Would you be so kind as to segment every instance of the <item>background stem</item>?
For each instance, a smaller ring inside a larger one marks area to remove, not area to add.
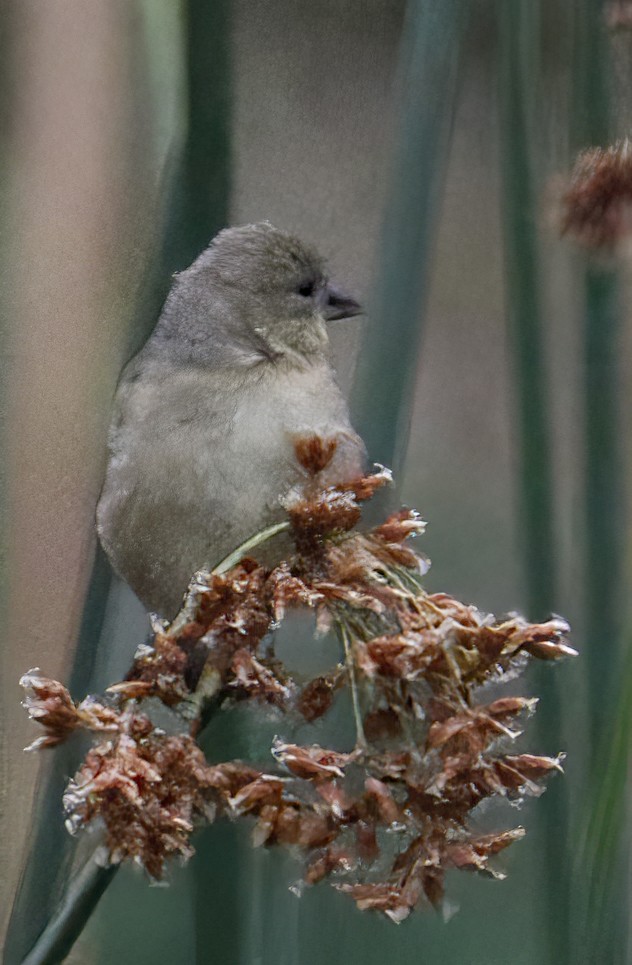
[[[410,429],[411,406],[420,348],[422,311],[427,300],[441,197],[447,166],[457,96],[462,37],[471,5],[469,0],[410,0],[407,7],[399,61],[398,104],[401,120],[390,189],[383,219],[378,282],[369,312],[370,320],[356,375],[352,404],[354,424],[366,442],[371,459],[394,468],[396,478],[400,477]]]
[[[172,145],[173,158],[163,187],[167,195],[163,242],[154,263],[143,280],[129,340],[130,354],[136,351],[154,324],[174,272],[188,265],[217,231],[227,223],[230,179],[230,73],[228,61],[229,0],[186,0],[179,6],[185,19],[183,48],[172,34],[171,10],[166,15],[164,5],[156,1],[145,5],[146,20],[141,28],[136,20],[127,28],[141,86],[148,77],[146,44],[160,37],[167,54],[183,60],[183,71],[186,76],[185,131],[184,143]],[[15,902],[4,951],[6,965],[17,965],[31,949],[37,936],[56,913],[56,904],[65,893],[75,845],[64,829],[60,802],[68,777],[80,763],[75,749],[66,746],[57,753],[40,780],[33,833],[33,841]],[[73,663],[70,691],[83,697],[91,689],[95,657],[108,596],[111,569],[99,547]],[[144,902],[152,903],[144,894],[146,885],[137,881],[138,915]],[[77,911],[76,924],[84,910],[88,918],[94,908],[88,902]],[[142,105],[160,117],[161,104]],[[124,6],[131,19],[137,11],[131,2]],[[118,641],[108,640],[106,645],[114,649]]]
[[[557,575],[554,493],[549,398],[537,230],[540,187],[537,180],[535,161],[538,137],[541,24],[541,13],[539,0],[499,0],[501,147],[505,241],[506,298],[509,342],[513,365],[517,441],[518,514],[523,553],[529,619],[545,619],[555,610]],[[562,782],[556,782],[547,790],[543,887],[545,917],[552,962],[570,962],[569,933],[568,859],[566,837],[567,812],[566,793]],[[552,674],[543,674],[540,669],[535,682],[541,697],[537,719],[540,739],[556,751],[561,747],[559,688]]]
[[[622,310],[616,259],[605,261],[590,256],[577,259],[576,273],[581,294],[581,329],[583,341],[582,394],[584,438],[583,462],[584,638],[582,657],[586,661],[588,745],[586,767],[588,792],[584,814],[584,823],[575,860],[574,906],[576,915],[573,931],[575,961],[587,964],[598,960],[618,965],[629,961],[629,820],[630,696],[632,665],[629,636],[622,633],[623,619],[630,614],[623,591],[623,549],[626,527],[623,509],[623,458],[619,407]],[[578,0],[574,19],[571,128],[571,145],[574,153],[593,147],[606,148],[616,137],[611,45],[604,23],[604,4],[599,0]],[[617,105],[624,112],[627,104]]]
[[[600,263],[589,257],[579,260],[577,268],[583,294],[582,317],[583,350],[584,486],[584,588],[588,673],[592,764],[601,757],[605,723],[610,716],[608,704],[613,695],[618,674],[621,598],[621,574],[623,535],[622,518],[622,459],[620,450],[618,408],[621,322],[616,261]],[[593,146],[606,148],[615,136],[611,99],[612,83],[611,49],[604,23],[604,5],[601,0],[578,0],[575,19],[571,130],[571,143],[574,153]]]

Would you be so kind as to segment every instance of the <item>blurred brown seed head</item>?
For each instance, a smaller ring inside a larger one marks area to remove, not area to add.
[[[613,249],[632,231],[632,144],[627,138],[607,148],[590,148],[579,155],[571,174],[570,181],[563,195],[560,228],[563,235],[570,235],[582,246],[592,249]]]
[[[632,29],[632,4],[631,0],[613,0],[605,5],[605,17],[607,26],[613,30],[627,30]]]

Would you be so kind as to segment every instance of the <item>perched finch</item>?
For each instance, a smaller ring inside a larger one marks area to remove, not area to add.
[[[113,567],[148,608],[167,618],[176,613],[194,571],[214,565],[254,533],[284,517],[283,498],[300,487],[308,476],[295,455],[294,442],[298,437],[316,435],[337,440],[336,452],[323,474],[324,484],[357,476],[365,469],[365,447],[350,425],[348,409],[329,361],[327,323],[360,314],[358,303],[329,284],[322,258],[299,240],[266,222],[223,230],[189,268],[177,275],[152,335],[124,370],[116,394],[109,438],[109,464],[96,515],[99,536]]]

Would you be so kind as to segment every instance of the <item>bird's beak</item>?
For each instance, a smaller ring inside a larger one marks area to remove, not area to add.
[[[345,319],[362,314],[363,309],[357,301],[334,286],[328,284],[325,289],[325,302],[323,308],[323,314],[326,321],[331,321]]]

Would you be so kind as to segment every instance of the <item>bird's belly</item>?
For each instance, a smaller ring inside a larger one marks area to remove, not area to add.
[[[258,383],[243,395],[232,422],[231,446],[235,459],[247,458],[251,466],[266,477],[277,497],[286,493],[303,475],[296,458],[295,443],[301,437],[317,435],[340,440],[340,449],[334,470],[340,478],[358,475],[364,467],[364,446],[349,424],[347,408],[328,367],[315,367],[306,371],[295,370]]]
[[[223,398],[220,410],[216,400],[199,392],[193,416],[174,425],[172,414],[178,403],[161,397],[165,409],[154,409],[150,417],[126,431],[115,444],[99,509],[99,533],[115,568],[149,607],[172,616],[191,576],[199,568],[214,565],[246,539],[285,514],[280,500],[306,476],[297,462],[293,444],[299,435],[344,436],[329,482],[361,472],[365,449],[349,425],[346,407],[334,382],[317,371],[260,379]]]

